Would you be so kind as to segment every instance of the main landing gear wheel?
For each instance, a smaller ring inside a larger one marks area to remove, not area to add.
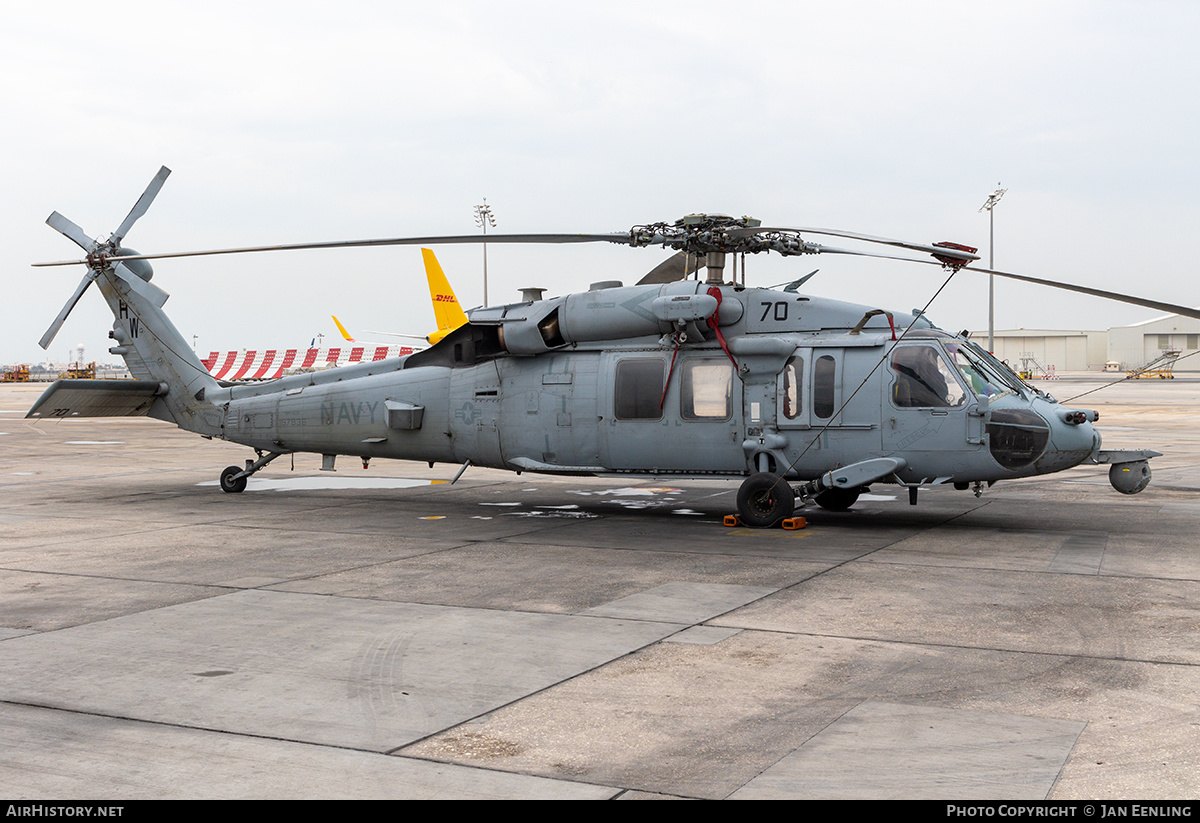
[[[739,516],[746,525],[757,528],[767,528],[776,526],[785,519],[792,517],[795,506],[795,497],[791,488],[783,478],[775,474],[762,472],[751,475],[740,487],[737,496],[737,501]]]
[[[227,493],[240,493],[245,490],[247,483],[247,476],[235,477],[244,470],[237,466],[230,466],[223,470],[220,476],[220,485],[222,490]]]
[[[832,511],[845,511],[852,507],[859,497],[860,489],[849,489],[833,488],[822,492],[814,497],[815,502],[824,509]]]

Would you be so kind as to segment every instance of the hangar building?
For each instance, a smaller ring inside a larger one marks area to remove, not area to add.
[[[1133,368],[1143,364],[1169,350],[1181,351],[1181,359],[1200,350],[1200,320],[1178,315],[1168,315],[1128,326],[1111,328],[1108,332],[1108,359],[1121,362],[1123,368]],[[1180,360],[1175,368],[1179,371],[1200,371],[1200,356]]]
[[[1111,328],[1106,331],[1023,329],[995,331],[995,355],[1015,368],[1022,366],[1022,356],[1033,356],[1041,366],[1053,366],[1056,371],[1101,371],[1109,360],[1117,362],[1123,371],[1144,365],[1169,350],[1181,351],[1181,359],[1175,367],[1175,371],[1200,371],[1200,356],[1186,357],[1200,350],[1200,320],[1178,315],[1167,315],[1131,325]],[[987,331],[971,331],[971,338],[986,347]]]
[[[1040,365],[1054,367],[1056,371],[1099,371],[1103,369],[1107,358],[1106,342],[1108,335],[1103,331],[1077,331],[1019,329],[1015,330],[998,330],[994,332],[995,347],[994,354],[1015,369],[1022,367],[1022,356],[1032,355]],[[987,344],[987,329],[971,332],[971,339],[986,348]]]

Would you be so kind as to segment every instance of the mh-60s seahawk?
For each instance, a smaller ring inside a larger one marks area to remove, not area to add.
[[[724,282],[725,255],[767,252],[794,255],[829,253],[893,256],[819,246],[804,235],[829,235],[925,253],[953,274],[977,259],[973,248],[951,243],[915,244],[832,230],[762,227],[756,219],[700,214],[611,234],[487,235],[488,243],[613,243],[674,249],[678,254],[633,286],[601,281],[583,293],[545,299],[533,292],[520,303],[473,310],[470,321],[427,350],[409,356],[254,384],[232,384],[214,380],[161,309],[168,295],[152,283],[149,259],[279,249],[481,242],[481,235],[354,241],[143,255],[121,245],[132,224],[146,211],[170,172],[164,166],[118,229],[102,243],[56,212],[46,222],[86,250],[86,275],[40,342],[46,349],[86,287],[96,281],[115,318],[110,334],[135,380],[59,380],[36,402],[28,417],[149,415],[198,434],[251,446],[258,458],[222,471],[222,490],[240,493],[251,476],[282,455],[305,451],[323,455],[323,468],[332,469],[337,455],[455,463],[551,474],[744,478],[738,493],[738,513],[749,526],[773,526],[792,514],[798,498],[832,509],[847,509],[871,483],[905,486],[914,504],[919,486],[949,484],[978,493],[995,481],[1057,472],[1085,462],[1109,464],[1112,486],[1128,495],[1143,490],[1150,478],[1150,450],[1103,450],[1094,411],[1068,408],[1026,383],[968,338],[939,330],[920,311],[898,312],[799,294],[800,279],[779,291]],[[1196,317],[1200,312],[1180,306],[1009,273],[992,273]],[[703,265],[707,279],[683,279]]]

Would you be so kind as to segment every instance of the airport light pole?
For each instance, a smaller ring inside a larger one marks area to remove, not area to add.
[[[986,210],[989,214],[989,269],[994,269],[994,208],[1008,189],[997,188],[987,199],[979,211],[981,212]],[[989,274],[989,308],[988,331],[988,352],[994,352],[994,275]]]
[[[489,225],[494,228],[496,224],[491,207],[486,204],[486,197],[483,197],[483,204],[474,206],[474,213],[477,226],[481,227],[484,235],[483,250],[483,289],[484,295],[483,306],[488,308],[486,233]]]

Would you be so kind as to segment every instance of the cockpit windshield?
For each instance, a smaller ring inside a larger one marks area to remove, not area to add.
[[[1020,393],[1021,389],[1018,381],[1000,366],[996,364],[976,345],[968,341],[946,342],[946,347],[954,363],[975,394],[982,397],[995,398],[1011,393]]]

